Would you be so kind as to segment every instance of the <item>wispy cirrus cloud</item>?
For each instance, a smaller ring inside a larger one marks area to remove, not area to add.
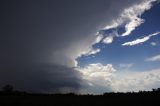
[[[149,35],[142,38],[139,38],[135,40],[128,42],[122,44],[122,46],[132,46],[136,45],[141,44],[147,41],[152,37],[160,34],[160,32],[156,32],[154,33]]]
[[[148,61],[152,61],[152,62],[156,61],[160,61],[160,55],[156,55],[151,57],[150,57],[145,60]]]
[[[119,67],[122,68],[126,69],[130,68],[135,64],[129,63],[131,64],[119,64]]]

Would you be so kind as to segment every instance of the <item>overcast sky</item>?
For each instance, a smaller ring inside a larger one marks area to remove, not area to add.
[[[126,91],[151,90],[152,87],[159,87],[160,75],[160,69],[159,65],[160,57],[160,44],[159,40],[160,34],[160,29],[159,20],[160,16],[158,13],[160,9],[159,0],[75,0],[13,0],[2,0],[0,4],[0,82],[0,88],[6,84],[14,85],[15,89],[33,92],[45,92],[62,93],[66,92],[87,93],[100,93],[112,91]]]

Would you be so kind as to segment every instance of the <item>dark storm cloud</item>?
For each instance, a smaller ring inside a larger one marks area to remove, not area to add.
[[[77,89],[80,88],[82,81],[78,72],[74,71],[72,68],[68,68],[68,66],[73,67],[70,64],[81,51],[86,49],[85,46],[90,46],[94,38],[92,34],[96,32],[98,28],[105,25],[110,22],[113,18],[117,17],[120,12],[126,7],[130,6],[132,3],[136,3],[135,0],[118,0],[23,0],[1,0],[0,5],[0,58],[0,82],[1,86],[4,84],[13,83],[18,89],[20,88],[30,90],[35,90],[39,91],[42,90],[51,91],[53,90],[58,91],[62,88],[69,87]]]
[[[39,1],[18,1],[7,1],[1,3],[1,33],[2,39],[1,37],[2,42],[1,42],[3,46],[2,51],[7,52],[13,58],[18,56],[22,60],[26,59],[30,61],[54,61],[53,52],[57,51],[60,52],[67,48],[74,48],[70,45],[75,45],[75,47],[79,46],[79,43],[86,42],[85,39],[89,39],[93,38],[94,33],[101,24],[104,24],[110,20],[123,9],[118,9],[112,8],[113,4],[116,8],[123,3],[116,3],[116,1],[111,2],[110,0],[79,0],[77,1],[73,0],[65,1],[67,0]],[[58,58],[56,61],[64,62],[65,60],[60,61]],[[122,4],[127,4],[126,2]],[[81,47],[77,49],[82,49]]]
[[[82,85],[82,81],[78,72],[71,68],[68,68],[64,66],[49,64],[30,65],[26,65],[25,63],[25,66],[19,66],[9,67],[1,69],[1,73],[3,73],[4,74],[0,74],[0,85],[1,87],[6,84],[10,84],[14,86],[15,88],[15,89],[28,91],[33,92],[56,92],[54,93],[60,92],[64,92],[65,89],[68,89],[68,92],[78,92]]]

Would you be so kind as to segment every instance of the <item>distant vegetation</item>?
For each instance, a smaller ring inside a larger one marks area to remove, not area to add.
[[[18,91],[13,89],[15,88],[11,85],[6,85],[3,87],[2,88],[0,91],[0,95],[5,94],[11,95],[14,94],[15,95],[16,94],[20,95],[21,94],[27,94],[25,95],[30,94],[37,94],[42,95],[40,94],[42,93],[28,93],[24,91]],[[160,88],[156,88],[158,89],[152,89],[152,91],[146,91],[132,92],[107,92],[101,95],[93,95],[96,96],[102,96],[109,95],[114,94],[112,95],[117,94],[115,95],[120,94],[140,94],[144,93],[142,94],[149,93],[153,93],[160,94]],[[86,95],[82,94],[84,95],[72,93],[68,93],[66,94],[42,94],[43,95],[65,95],[80,96],[92,96],[92,94],[84,94]]]
[[[49,105],[53,106],[57,106],[61,105],[68,106],[85,106],[89,105],[89,106],[93,105],[100,106],[124,106],[160,106],[160,88],[154,89],[152,91],[148,91],[130,92],[125,93],[119,92],[115,92],[117,93],[112,92],[108,93],[104,93],[103,95],[90,95],[88,94],[84,95],[80,95],[72,93],[64,94],[44,94],[38,93],[40,94],[34,93],[29,93],[21,91],[14,90],[13,86],[9,85],[5,85],[0,92],[0,106],[9,106],[13,105],[34,106],[40,106],[38,105],[47,106]]]

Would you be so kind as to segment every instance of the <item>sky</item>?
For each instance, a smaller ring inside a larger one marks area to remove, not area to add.
[[[160,17],[159,13],[160,7],[159,0],[76,0],[23,0],[25,1],[17,0],[2,0],[0,4],[0,60],[0,88],[7,84],[13,85],[15,89],[31,92],[54,93],[65,93],[70,92],[86,94],[90,93],[93,94],[100,94],[106,92],[121,92],[145,90],[153,90],[151,89],[160,87],[160,40],[159,42],[160,34],[160,23],[159,21]]]

